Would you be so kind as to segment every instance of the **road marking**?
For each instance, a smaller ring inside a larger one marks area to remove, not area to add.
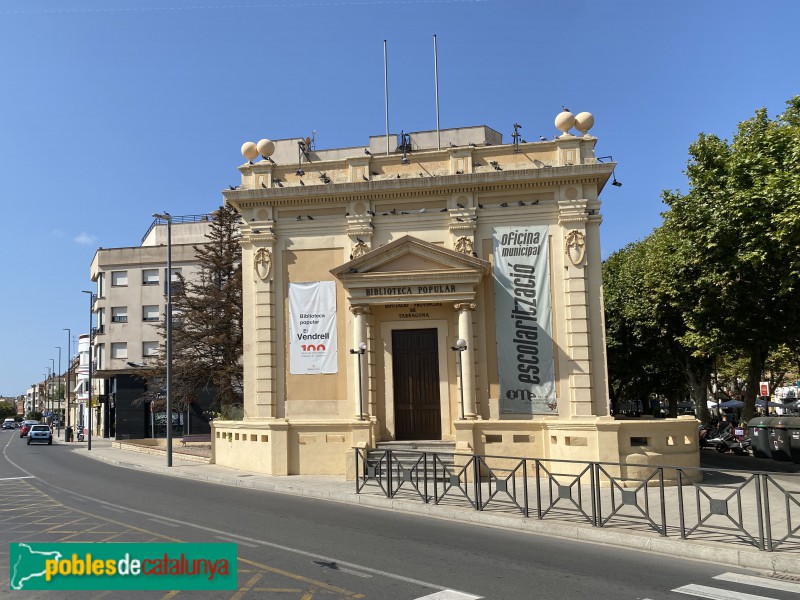
[[[670,591],[713,600],[776,600],[773,598],[759,595],[755,595],[700,585],[690,584]]]
[[[349,562],[339,561],[333,558],[287,546],[245,536],[241,536],[194,523],[165,517],[160,518],[180,526],[189,527],[218,535],[230,535],[237,542],[247,541],[252,543],[269,547],[282,551],[308,557],[314,559],[337,563],[341,566],[395,580],[408,583],[433,590],[464,594],[462,599],[477,598],[482,597],[467,595],[463,592],[458,592],[437,584]],[[113,506],[112,504],[93,497],[80,494],[40,479],[48,487],[103,506]],[[244,562],[300,580],[306,579],[250,560],[246,560],[240,557],[239,562]],[[153,513],[127,507],[126,512],[142,515],[150,519],[154,517]],[[6,449],[10,443],[3,449],[3,454],[8,462],[27,475],[35,476],[12,461],[6,454]],[[144,531],[134,526],[118,523],[135,530]],[[79,509],[70,509],[80,513],[95,516]],[[311,584],[320,586],[321,582],[308,580]],[[333,588],[337,593],[348,592],[337,588]],[[461,600],[454,596],[453,600]]]
[[[484,597],[480,596],[477,596],[447,589],[436,593],[415,599],[416,600],[477,600]]]
[[[218,539],[228,542],[239,544],[253,548],[258,547],[258,544],[248,543],[250,542],[244,542],[240,540],[233,539],[229,537],[219,536],[214,536]]]
[[[763,587],[776,590],[800,593],[800,584],[779,580],[734,573],[726,573],[713,577],[713,579],[743,584],[752,586]]]
[[[0,478],[0,481],[16,480],[23,479],[28,479],[37,478],[34,476],[21,476],[19,477],[14,477]]]
[[[176,524],[172,523],[159,519],[153,518],[148,519],[157,523],[163,525],[175,528],[180,527]]]

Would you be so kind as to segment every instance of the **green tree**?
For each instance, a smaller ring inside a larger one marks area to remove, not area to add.
[[[16,407],[12,404],[3,400],[0,404],[0,419],[3,419],[12,417],[16,417],[17,411]]]
[[[644,240],[630,245],[608,258],[603,265],[603,276],[610,389],[612,399],[645,399],[652,396],[663,397],[669,400],[670,416],[677,415],[677,405],[689,392],[694,399],[701,418],[705,417],[707,391],[710,380],[710,361],[706,355],[682,343],[685,327],[681,315],[682,305],[688,296],[677,291],[680,286],[680,267],[668,236],[662,230],[656,230]]]
[[[754,404],[766,357],[771,350],[798,338],[799,319],[796,300],[800,280],[800,257],[797,252],[800,241],[800,96],[789,101],[786,112],[772,121],[764,109],[758,110],[753,118],[740,124],[732,143],[704,133],[690,146],[687,173],[690,188],[688,193],[665,192],[663,198],[669,209],[665,214],[664,227],[676,241],[683,271],[691,275],[691,302],[686,304],[683,313],[686,331],[681,340],[683,344],[707,353],[721,348],[732,353],[742,352],[748,359],[744,417],[749,419],[754,413]]]

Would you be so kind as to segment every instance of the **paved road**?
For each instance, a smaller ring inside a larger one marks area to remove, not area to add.
[[[139,592],[136,598],[345,598],[466,600],[470,598],[659,598],[712,597],[733,598],[731,590],[751,594],[741,598],[798,598],[800,584],[738,569],[609,547],[285,495],[227,487],[118,468],[80,456],[65,445],[27,446],[15,431],[0,434],[0,470],[0,561],[8,562],[8,541],[236,541],[240,565],[239,588],[236,592]],[[59,593],[59,598],[109,597],[103,594]],[[8,570],[0,566],[0,589],[8,589]],[[53,594],[19,593],[19,598],[52,598]]]

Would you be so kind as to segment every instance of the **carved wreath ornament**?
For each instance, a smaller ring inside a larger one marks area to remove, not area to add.
[[[272,259],[270,250],[266,248],[261,248],[254,254],[254,269],[257,275],[260,279],[265,280],[270,276]]]
[[[362,241],[358,241],[358,243],[353,247],[351,255],[351,260],[360,257],[369,252],[369,248],[366,243]]]
[[[474,249],[473,247],[473,243],[468,237],[462,236],[456,240],[454,246],[454,250],[460,253],[469,255],[473,254]]]
[[[575,266],[579,266],[584,260],[586,253],[586,242],[585,235],[581,232],[576,230],[572,230],[567,235],[565,239],[565,252],[570,262]]]

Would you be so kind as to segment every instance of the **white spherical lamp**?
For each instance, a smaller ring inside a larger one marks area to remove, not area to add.
[[[245,142],[241,148],[241,152],[244,157],[249,161],[251,161],[259,155],[258,150],[256,144],[252,142]]]
[[[265,158],[269,157],[274,153],[275,149],[275,144],[270,140],[265,138],[260,140],[257,144],[257,150],[260,155]]]
[[[569,135],[568,132],[575,124],[575,119],[574,115],[570,112],[565,110],[558,114],[555,119],[555,124],[556,128],[562,132],[562,136],[566,136]]]
[[[582,112],[574,116],[575,118],[574,126],[584,137],[588,132],[594,124],[594,118],[592,114],[588,112]]]

